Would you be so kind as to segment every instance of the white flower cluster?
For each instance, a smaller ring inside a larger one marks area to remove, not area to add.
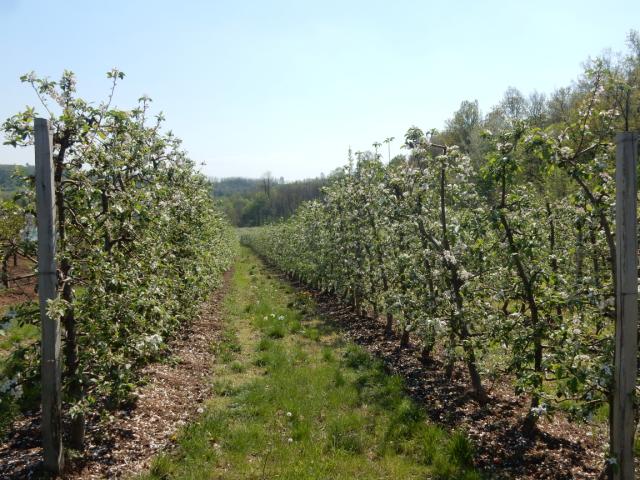
[[[584,354],[579,354],[575,356],[574,359],[575,364],[588,363],[591,359],[592,358],[588,355]]]
[[[496,145],[497,150],[502,153],[508,153],[513,148],[513,144],[509,142],[505,142],[505,143],[498,142]]]
[[[142,337],[140,341],[136,345],[137,349],[141,351],[147,351],[154,352],[158,351],[163,341],[163,337],[159,334],[153,334],[147,335]]]
[[[574,151],[569,147],[565,146],[560,148],[559,153],[561,158],[566,159],[572,158],[574,154]]]
[[[0,395],[4,395],[8,394],[17,400],[22,397],[23,393],[22,385],[19,384],[20,374],[17,374],[14,378],[8,379],[4,379],[0,384]]]
[[[451,264],[456,266],[457,260],[453,253],[449,250],[444,250],[443,253],[443,255],[446,261]]]
[[[472,276],[468,271],[463,268],[462,268],[459,273],[460,278],[462,281],[466,281],[470,279]]]

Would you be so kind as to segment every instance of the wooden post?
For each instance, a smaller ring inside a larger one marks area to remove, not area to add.
[[[634,436],[635,430],[634,409],[635,389],[637,370],[637,324],[638,308],[637,304],[638,292],[637,259],[637,180],[636,175],[638,134],[626,132],[616,135],[617,152],[616,171],[616,202],[617,282],[616,303],[617,307],[613,412],[612,439],[612,453],[616,463],[613,469],[615,480],[634,480]]]
[[[60,350],[61,336],[59,319],[49,318],[47,314],[47,301],[57,297],[57,280],[55,254],[56,248],[56,216],[52,153],[52,140],[48,120],[37,118],[34,123],[35,141],[35,175],[38,245],[37,251],[38,263],[38,286],[41,327],[41,350],[42,428],[43,453],[45,470],[58,474],[63,470],[63,457],[61,419],[61,367]]]

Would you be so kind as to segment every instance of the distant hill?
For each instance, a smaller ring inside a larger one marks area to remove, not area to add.
[[[212,189],[212,194],[231,222],[237,226],[257,226],[287,218],[292,215],[301,203],[318,198],[322,195],[322,187],[327,184],[328,179],[324,177],[288,182],[268,176],[257,179],[237,177],[211,179]],[[21,184],[20,176],[34,175],[34,166],[6,165],[0,165],[0,199],[11,197]]]
[[[5,196],[14,192],[21,186],[21,180],[18,176],[28,176],[34,174],[34,167],[29,165],[17,165],[13,164],[5,165],[0,164],[0,194],[5,195]]]
[[[289,182],[285,182],[283,178],[278,179],[269,176],[258,179],[237,177],[217,179],[212,179],[212,185],[213,195],[231,222],[237,226],[257,226],[287,218],[292,215],[301,203],[318,198],[322,195],[322,187],[327,183],[327,179],[323,177]]]
[[[216,178],[212,179],[213,191],[214,197],[226,197],[237,194],[242,195],[249,195],[259,191],[261,188],[263,181],[260,179],[255,179],[239,177],[230,177],[219,179]]]

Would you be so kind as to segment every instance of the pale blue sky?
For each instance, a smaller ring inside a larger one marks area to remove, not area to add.
[[[259,176],[266,171],[290,180],[324,174],[345,163],[347,149],[364,150],[388,136],[396,136],[392,155],[398,150],[407,127],[441,128],[463,99],[478,99],[484,112],[498,102],[507,86],[515,86],[526,94],[534,90],[549,92],[576,79],[583,61],[607,49],[624,50],[627,31],[640,28],[640,0],[472,1],[230,1],[183,1],[0,0],[0,121],[27,105],[37,104],[32,91],[17,78],[30,70],[57,79],[64,68],[76,71],[80,94],[97,102],[106,95],[109,85],[104,73],[114,66],[128,74],[115,96],[118,107],[127,108],[143,93],[153,97],[155,109],[164,111],[168,126],[182,139],[192,159],[206,163],[202,170],[210,176]],[[0,163],[29,162],[33,153],[1,146]]]

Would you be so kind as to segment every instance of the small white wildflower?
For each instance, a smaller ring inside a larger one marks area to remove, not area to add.
[[[280,321],[284,320],[285,317],[283,315],[279,315],[278,318],[278,320],[282,320]]]
[[[288,417],[292,417],[292,413],[290,412],[286,412],[286,416]]]
[[[293,441],[293,440],[290,436],[287,441],[289,442],[287,443],[292,443]]]
[[[204,411],[205,410],[201,407],[200,406],[197,410],[197,413],[202,414]]]
[[[534,416],[538,417],[546,413],[547,412],[547,408],[546,405],[543,404],[538,407],[534,407],[530,409],[530,411]]]

